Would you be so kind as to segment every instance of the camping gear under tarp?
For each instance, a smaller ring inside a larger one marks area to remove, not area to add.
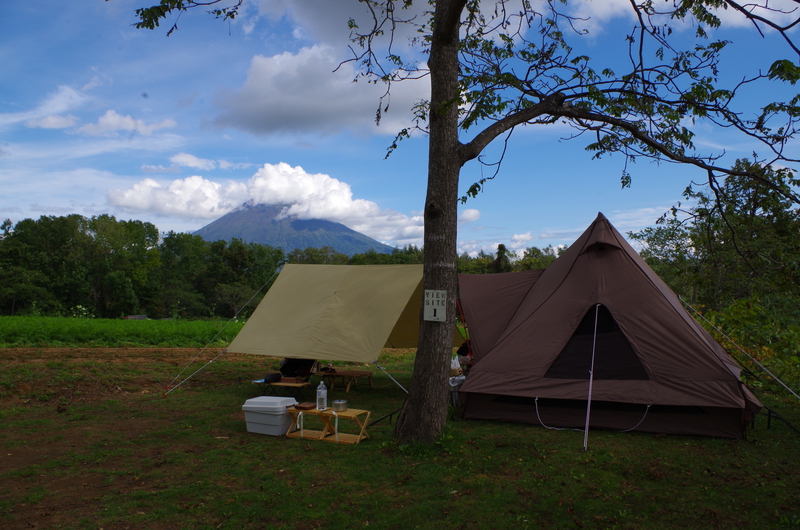
[[[375,362],[383,347],[416,348],[418,339],[422,293],[422,265],[321,265],[287,264],[245,325],[226,350],[230,352],[257,354],[278,357],[334,361]],[[460,344],[460,335],[454,329],[454,345]]]
[[[685,310],[678,298],[633,249],[601,213],[589,228],[552,264],[539,275],[520,273],[485,275],[459,275],[459,285],[475,362],[461,389],[466,418],[518,421],[563,428],[583,428],[587,417],[587,401],[592,400],[589,427],[739,438],[762,405],[740,380],[740,368],[730,356]],[[496,309],[498,295],[503,301],[502,316]],[[594,366],[591,388],[589,367]]]

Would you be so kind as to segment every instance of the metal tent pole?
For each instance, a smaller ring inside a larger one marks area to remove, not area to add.
[[[596,309],[593,339],[591,361],[589,375],[589,383],[586,416],[584,438],[584,451],[588,450],[588,436],[590,416],[593,382],[593,377],[595,357],[596,348],[597,330],[600,304],[596,304]]]
[[[398,386],[407,394],[408,394],[408,390],[407,390],[392,376],[386,371],[384,367],[380,366],[376,360],[373,364],[380,369]]]

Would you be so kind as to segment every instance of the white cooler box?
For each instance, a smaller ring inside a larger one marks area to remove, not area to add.
[[[277,436],[281,436],[285,435],[291,423],[291,416],[286,412],[287,406],[291,406],[297,404],[296,398],[273,396],[262,396],[247,400],[242,408],[245,414],[245,418],[248,432]]]

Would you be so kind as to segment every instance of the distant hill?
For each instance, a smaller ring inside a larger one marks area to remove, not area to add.
[[[302,220],[292,217],[275,220],[285,206],[279,205],[252,205],[248,203],[193,233],[208,241],[239,239],[244,241],[268,245],[289,252],[295,249],[330,247],[336,251],[350,256],[366,252],[371,249],[379,253],[391,253],[393,248],[347,227],[343,224],[319,219]]]

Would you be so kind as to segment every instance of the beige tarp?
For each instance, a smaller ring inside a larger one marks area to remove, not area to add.
[[[416,348],[418,337],[422,289],[422,265],[313,265],[287,264],[248,321],[228,348],[229,352],[336,361],[373,362],[377,359],[383,347]]]

